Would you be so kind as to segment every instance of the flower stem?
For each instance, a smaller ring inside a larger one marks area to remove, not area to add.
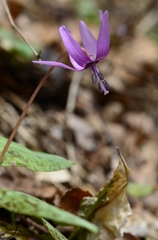
[[[1,153],[0,158],[0,164],[2,163],[4,156],[8,149],[12,141],[15,136],[17,131],[20,126],[22,121],[27,113],[30,106],[34,100],[37,94],[41,88],[52,71],[55,67],[56,66],[52,66],[46,73],[36,88],[29,100],[22,113],[13,130]],[[67,52],[65,52],[55,61],[58,62],[65,56],[66,56]]]

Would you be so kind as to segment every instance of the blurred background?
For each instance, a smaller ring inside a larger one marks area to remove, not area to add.
[[[54,1],[30,0],[8,0],[8,5],[13,19],[23,34],[37,51],[41,51],[41,60],[55,60],[65,50],[58,31],[59,27],[63,25],[70,29],[73,36],[81,44],[81,40],[78,25],[80,20],[84,21],[97,39],[100,25],[98,10],[108,10],[110,27],[111,41],[110,51],[105,60],[98,64],[99,69],[110,86],[110,93],[105,96],[99,92],[98,87],[92,83],[90,69],[80,73],[75,73],[66,69],[57,68],[53,71],[40,91],[23,122],[14,140],[34,150],[57,154],[78,162],[71,170],[48,174],[35,174],[25,169],[14,169],[14,174],[10,168],[0,170],[0,186],[27,192],[50,202],[54,200],[57,188],[62,191],[72,187],[78,187],[88,190],[94,194],[103,186],[117,165],[119,159],[116,149],[117,145],[131,170],[130,183],[128,190],[129,198],[134,214],[130,221],[136,225],[137,236],[147,239],[156,239],[158,228],[158,145],[158,40],[158,0],[152,0],[113,0],[109,1],[103,0],[92,1],[88,0],[58,0]],[[0,11],[0,135],[8,138],[24,107],[35,88],[46,72],[49,67],[32,64],[36,58],[28,46],[12,28],[1,2]],[[64,62],[69,64],[69,60],[65,57]],[[142,222],[147,224],[142,226]]]

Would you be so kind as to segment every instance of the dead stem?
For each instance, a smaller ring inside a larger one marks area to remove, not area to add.
[[[9,19],[11,25],[18,33],[27,44],[33,52],[38,59],[40,60],[40,51],[38,54],[36,51],[25,37],[21,32],[19,28],[16,26],[12,17],[8,6],[6,0],[2,0],[2,2],[4,6],[6,13]]]
[[[20,126],[22,121],[27,113],[28,110],[30,106],[34,100],[37,94],[41,88],[52,71],[55,67],[53,65],[47,72],[38,85],[30,98],[19,119],[14,128],[8,140],[1,153],[0,158],[0,164],[2,163],[4,156],[8,149],[17,131]],[[66,56],[67,52],[65,52],[55,61],[58,62],[65,56]]]

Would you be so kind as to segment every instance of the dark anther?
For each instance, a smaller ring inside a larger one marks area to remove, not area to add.
[[[105,80],[101,80],[98,84],[98,89],[99,87],[100,92],[104,92],[104,96],[105,95],[109,93],[109,85]]]
[[[109,91],[109,87],[110,89],[108,82],[107,84],[106,80],[102,80],[102,82],[106,90]]]
[[[92,76],[92,82],[95,84],[97,80],[96,76],[95,75],[94,73]]]
[[[101,72],[98,72],[98,76],[100,80],[104,80],[104,78]]]

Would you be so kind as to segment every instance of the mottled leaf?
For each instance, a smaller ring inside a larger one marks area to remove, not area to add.
[[[64,236],[55,228],[48,222],[44,219],[42,219],[45,226],[53,238],[55,240],[66,240],[68,239]]]
[[[25,214],[30,216],[41,217],[46,218],[52,220],[61,224],[68,225],[78,226],[86,228],[91,231],[93,232],[97,232],[97,227],[93,224],[81,218],[56,207],[49,204],[43,201],[29,195],[21,192],[18,192],[4,189],[0,189],[0,206],[12,212],[14,212],[20,214]]]
[[[12,163],[17,165],[19,167],[24,166],[31,170],[36,171],[46,172],[57,171],[63,169],[69,168],[70,166],[74,164],[72,161],[67,160],[62,157],[55,155],[40,152],[36,152],[29,149],[17,143],[13,142],[12,142],[10,146],[3,159],[1,166],[6,167],[10,166]],[[2,151],[7,139],[0,137],[0,152]]]

